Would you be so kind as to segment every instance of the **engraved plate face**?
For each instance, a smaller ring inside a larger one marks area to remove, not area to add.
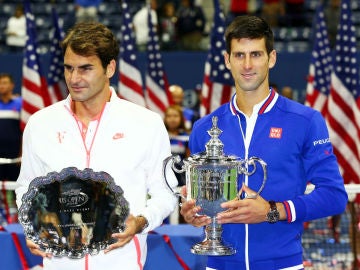
[[[94,255],[116,241],[110,234],[125,230],[125,221],[129,213],[129,204],[123,196],[123,190],[116,185],[112,177],[104,172],[95,172],[91,169],[79,170],[73,167],[63,169],[60,173],[52,172],[45,176],[35,178],[31,183],[28,190],[22,197],[22,204],[19,210],[19,220],[24,228],[25,236],[39,245],[41,249],[56,256],[66,256],[72,258],[81,258],[88,254]]]
[[[202,209],[200,213],[214,218],[216,215],[224,210],[220,205],[224,202],[236,198],[237,194],[237,177],[238,175],[236,165],[230,163],[228,164],[215,164],[217,165],[210,164],[191,166],[190,171],[190,193],[187,194],[191,199],[195,199],[197,203]]]

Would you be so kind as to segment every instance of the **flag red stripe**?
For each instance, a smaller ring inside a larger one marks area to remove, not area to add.
[[[314,107],[314,105],[316,101],[319,96],[319,91],[315,89],[314,88],[314,92],[310,95],[311,94],[307,94],[306,99],[306,100],[310,107]]]
[[[48,106],[52,104],[51,100],[47,87],[47,82],[45,77],[41,76],[40,79],[41,77],[41,95],[43,99],[44,105],[45,107]]]
[[[38,111],[39,109],[39,108],[33,105],[26,100],[23,100],[23,102],[22,106],[23,110],[30,114],[30,115]]]
[[[40,86],[36,84],[32,81],[26,77],[24,77],[22,81],[23,83],[23,87],[25,87],[27,91],[31,92],[40,96],[41,96],[41,86]]]
[[[231,98],[231,94],[232,86],[227,85],[223,85],[223,92],[222,96],[221,103],[222,104],[229,102],[230,98]]]
[[[58,83],[57,83],[53,85],[54,93],[56,97],[56,98],[58,101],[63,99],[64,98],[62,92]]]
[[[214,84],[210,81],[210,77],[206,75],[204,78],[204,83],[207,87],[209,89],[207,89],[208,91],[206,95],[204,93],[204,89],[202,92],[202,97],[201,101],[204,111],[205,109],[204,114],[206,114],[210,113],[210,103],[212,95],[213,90],[212,85]]]
[[[132,89],[133,91],[134,92],[142,96],[143,96],[143,91],[142,86],[138,84],[139,83],[135,81],[131,78],[121,73],[120,74],[119,79],[123,85],[124,85]]]
[[[334,102],[335,103],[340,107],[342,112],[351,120],[351,122],[355,123],[354,118],[354,113],[352,109],[352,108],[349,107],[347,102],[345,102],[338,92],[340,90],[337,90],[332,87],[331,90],[331,96]]]
[[[152,91],[153,90],[148,87],[146,87],[147,93],[149,98],[160,110],[164,112],[166,109],[167,105],[165,104],[159,99],[157,94]]]
[[[343,171],[343,176],[345,184],[349,184],[351,180],[356,183],[360,183],[360,179],[358,174],[354,169],[348,162],[340,152],[334,147],[334,154],[336,155],[338,162],[341,166],[344,172]]]
[[[336,131],[337,134],[341,134],[341,137],[337,136],[336,136],[338,140],[342,141],[338,143],[333,142],[335,143],[333,143],[334,148],[337,148],[341,143],[345,143],[352,152],[353,152],[354,156],[358,156],[357,151],[356,143],[351,135],[345,130],[341,124],[337,122],[335,118],[330,114],[328,114],[327,118],[328,122],[333,130],[337,130]],[[342,164],[341,164],[342,166],[344,165]]]
[[[306,97],[306,101],[310,107],[314,107],[315,102],[317,98],[319,95],[319,91],[312,86],[314,86],[314,79],[315,79],[313,75],[308,75],[307,79],[308,83],[308,87],[307,85],[308,89],[310,84],[312,89],[313,88],[313,92],[310,94],[307,90]]]
[[[336,90],[332,88],[331,91],[331,97],[333,101],[342,111],[346,115],[346,119],[342,119],[343,121],[342,126],[332,114],[332,112],[330,109],[327,116],[330,126],[339,134],[341,134],[341,140],[348,145],[349,149],[354,152],[354,156],[358,157],[360,156],[357,150],[357,143],[358,139],[356,136],[352,136],[344,126],[349,126],[352,122],[352,125],[356,127],[359,134],[359,128],[357,127],[352,108],[351,109],[345,101],[344,101]]]

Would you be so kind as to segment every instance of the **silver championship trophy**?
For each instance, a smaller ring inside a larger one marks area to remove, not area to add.
[[[44,176],[33,179],[27,191],[22,198],[22,204],[19,210],[19,220],[23,227],[26,238],[38,244],[41,250],[59,257],[66,256],[75,259],[84,257],[86,254],[95,255],[117,240],[110,236],[114,233],[119,232],[125,229],[125,221],[129,213],[129,206],[127,201],[123,196],[123,190],[115,184],[114,180],[107,172],[95,172],[89,168],[82,170],[72,167],[68,167],[59,172],[51,172]]]
[[[185,173],[186,177],[187,198],[182,198],[186,200],[195,199],[197,204],[202,209],[199,215],[206,215],[210,217],[212,221],[205,229],[205,239],[201,242],[194,245],[191,249],[192,253],[200,255],[210,255],[214,256],[231,255],[237,251],[231,246],[223,241],[222,236],[222,225],[217,223],[216,215],[221,212],[226,211],[219,205],[224,202],[235,199],[254,198],[262,191],[265,185],[267,177],[267,166],[265,162],[259,158],[253,157],[246,159],[240,159],[235,156],[226,156],[223,152],[223,144],[219,137],[222,132],[217,126],[217,116],[212,118],[213,127],[207,133],[212,137],[206,144],[206,151],[200,154],[196,154],[184,159],[180,170],[176,167],[181,161],[179,156],[171,156],[164,160],[164,175],[166,183],[175,195],[182,197],[180,193],[172,190],[166,179],[165,172],[165,168],[170,162],[174,171],[178,173]],[[250,176],[256,172],[256,162],[261,165],[263,172],[263,180],[261,185],[256,194],[239,194],[238,179],[239,174]]]

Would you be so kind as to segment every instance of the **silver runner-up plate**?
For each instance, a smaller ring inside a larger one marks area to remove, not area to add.
[[[129,214],[129,204],[123,196],[123,189],[116,185],[113,178],[107,172],[95,172],[89,168],[82,170],[72,167],[68,167],[59,172],[51,172],[44,176],[33,179],[27,191],[22,198],[22,204],[19,210],[19,220],[24,229],[24,236],[39,245],[40,249],[59,257],[66,256],[74,259],[83,257],[87,254],[95,255],[117,240],[111,237],[112,233],[120,232],[125,229],[125,221]]]

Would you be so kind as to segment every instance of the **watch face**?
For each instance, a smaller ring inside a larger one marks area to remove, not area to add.
[[[278,221],[279,219],[279,212],[276,210],[270,210],[267,215],[267,221],[270,223],[274,223]]]
[[[280,217],[279,211],[278,211],[276,207],[276,203],[273,201],[269,201],[270,207],[270,209],[267,215],[267,221],[270,223],[274,223],[278,221]]]

